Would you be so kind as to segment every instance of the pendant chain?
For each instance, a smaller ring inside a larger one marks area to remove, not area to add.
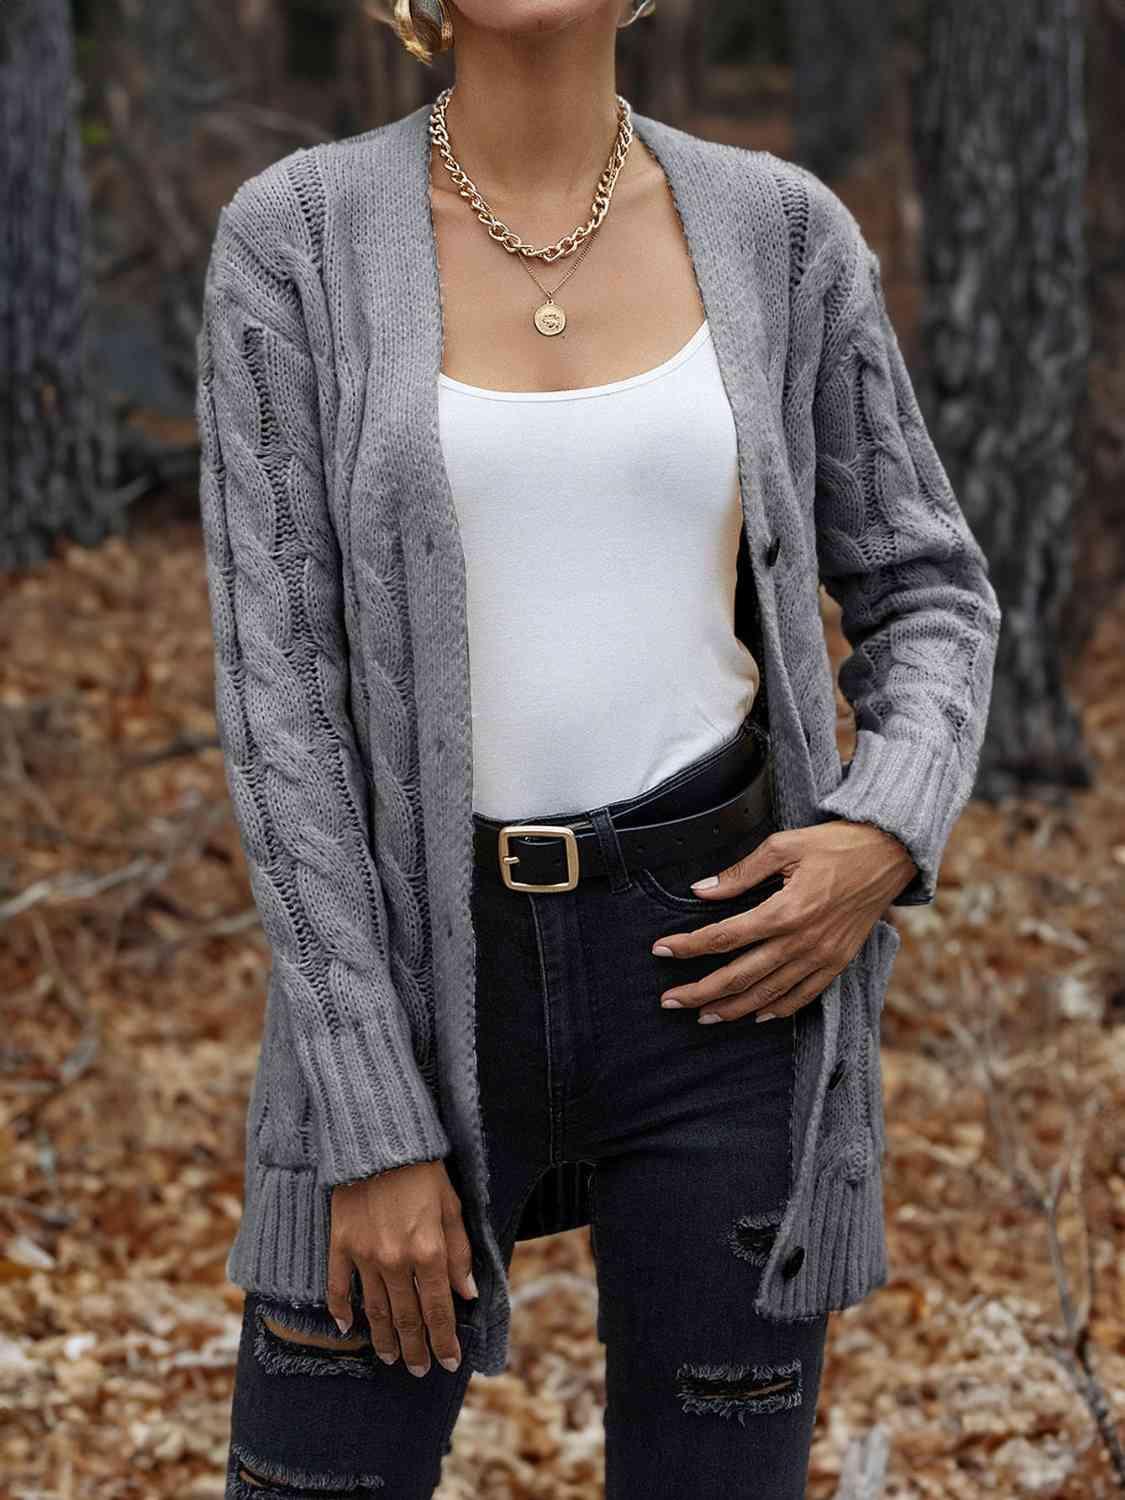
[[[457,186],[459,195],[467,200],[492,238],[511,254],[516,254],[547,300],[534,310],[532,322],[541,334],[551,337],[564,331],[567,320],[565,311],[553,298],[578,267],[608,211],[618,176],[625,162],[634,135],[629,102],[617,94],[618,131],[607,165],[600,178],[593,198],[591,219],[551,245],[537,248],[524,241],[494,215],[482,195],[452,153],[446,123],[446,108],[454,90],[450,85],[438,95],[431,108],[429,132],[445,166]],[[574,264],[553,292],[548,291],[534,275],[528,262],[533,257],[549,264],[572,253],[579,251]]]

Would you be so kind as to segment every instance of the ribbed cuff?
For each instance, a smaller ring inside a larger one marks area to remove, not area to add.
[[[373,1176],[391,1168],[444,1157],[450,1152],[450,1144],[433,1097],[422,1078],[404,1032],[389,1018],[374,1017],[368,1027],[297,1036],[297,1048],[312,1097],[319,1137],[318,1175],[322,1184],[331,1187]]]
[[[947,743],[937,750],[917,740],[890,739],[882,734],[862,729],[857,732],[856,749],[840,785],[817,804],[817,810],[825,816],[872,824],[897,837],[915,861],[919,871],[891,905],[927,904],[934,899],[942,855],[953,823],[961,810],[961,769],[957,752]]]

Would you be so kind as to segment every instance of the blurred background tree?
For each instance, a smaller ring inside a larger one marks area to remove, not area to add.
[[[1125,357],[1125,86],[1125,7],[1117,0],[1090,0],[1087,60],[1089,163],[1085,202],[1089,260],[1087,291],[1092,333],[1088,396],[1083,412],[1077,449],[1085,465],[1085,499],[1075,519],[1075,587],[1071,590],[1066,615],[1068,638],[1075,653],[1085,646],[1125,578]]]
[[[1085,0],[945,0],[929,7],[922,66],[915,75],[914,141],[923,208],[921,370],[918,381],[932,434],[963,508],[990,561],[1005,615],[979,786],[998,796],[1029,784],[1086,785],[1091,775],[1078,718],[1065,690],[1065,668],[1073,653],[1064,618],[1072,587],[1072,535],[1084,483],[1075,435],[1088,380],[1088,325],[1084,203],[1087,147],[1085,107]]]
[[[894,10],[882,0],[801,0],[788,6],[794,93],[794,156],[827,181],[837,180],[868,144],[869,133],[881,110],[893,32]]]
[[[43,558],[55,535],[65,533],[90,546],[123,523],[123,498],[114,491],[114,423],[100,399],[89,340],[92,285],[87,226],[87,186],[80,159],[71,24],[66,0],[6,0],[0,11],[0,200],[5,206],[0,256],[0,569]]]

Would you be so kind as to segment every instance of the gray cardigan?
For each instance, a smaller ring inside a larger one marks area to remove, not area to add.
[[[261,1055],[246,1119],[245,1210],[226,1268],[240,1287],[297,1303],[324,1304],[331,1188],[402,1164],[445,1157],[460,1194],[480,1289],[472,1365],[486,1375],[505,1369],[511,1312],[501,1251],[490,1221],[474,1047],[475,935],[471,921],[472,765],[464,560],[439,439],[437,398],[443,329],[428,181],[428,106],[350,139],[299,149],[247,180],[221,212],[207,277],[198,350],[201,499],[215,644],[216,706],[231,797],[271,957]],[[930,902],[949,831],[971,792],[988,708],[1000,616],[984,556],[968,528],[925,428],[884,303],[877,260],[843,202],[813,175],[769,153],[715,143],[635,113],[634,128],[665,169],[686,235],[737,432],[756,652],[764,673],[776,814],[787,828],[836,816],[874,823],[900,838],[918,867],[899,904]],[[799,1014],[790,1201],[761,1278],[757,1310],[783,1321],[854,1303],[887,1279],[881,1183],[884,1137],[879,1050],[880,1013],[899,934],[880,918],[853,963]],[[858,747],[845,768],[836,749],[834,685],[819,612],[819,581],[839,603],[851,648],[839,680],[857,715]],[[543,1190],[520,1235],[588,1221],[583,1203]]]

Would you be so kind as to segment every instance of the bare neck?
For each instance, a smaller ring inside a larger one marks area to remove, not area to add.
[[[618,129],[615,63],[615,31],[604,16],[546,34],[513,35],[473,26],[459,15],[456,44],[456,83],[445,115],[453,154],[497,213],[503,216],[505,208],[564,213],[577,206],[585,217],[594,187],[608,161]],[[619,188],[644,169],[643,150],[632,148],[618,180]],[[438,161],[437,187],[454,186]]]

